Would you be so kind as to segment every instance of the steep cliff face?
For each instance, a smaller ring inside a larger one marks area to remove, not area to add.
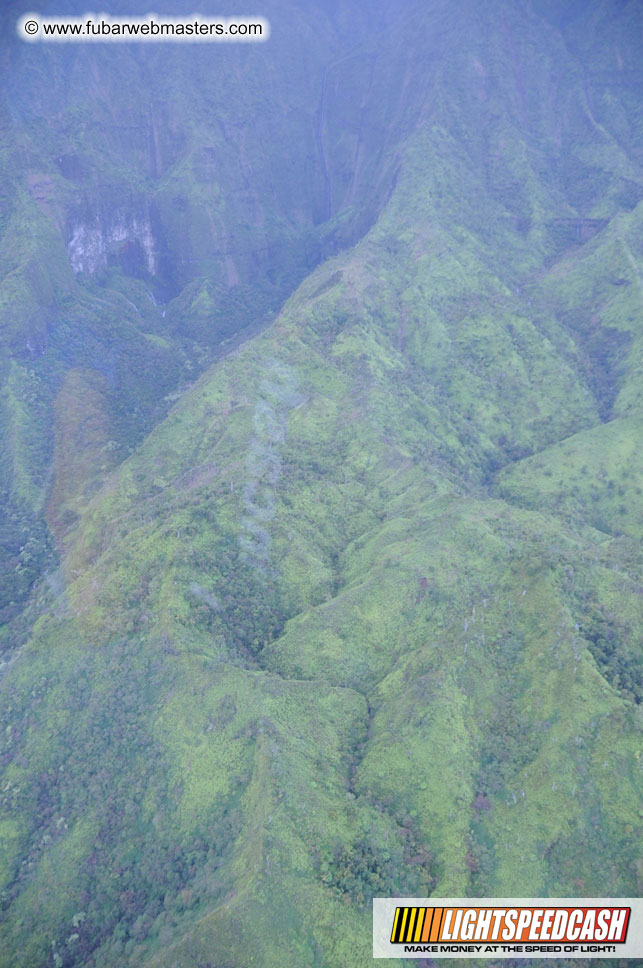
[[[91,221],[80,219],[73,222],[70,231],[71,237],[67,245],[67,252],[72,269],[76,275],[81,274],[94,275],[101,270],[105,270],[111,262],[120,264],[125,274],[137,277],[156,276],[158,271],[157,245],[152,231],[149,216],[138,217],[130,209],[111,212],[107,217],[98,215]]]
[[[301,278],[327,253],[353,241],[373,221],[391,183],[391,151],[353,181],[353,209],[344,194],[330,197],[339,166],[345,165],[327,131],[340,130],[342,104],[350,103],[355,126],[366,99],[361,73],[343,77],[340,66],[347,52],[363,42],[369,27],[354,5],[288,4],[279,0],[264,11],[278,26],[270,45],[223,47],[132,46],[24,45],[13,33],[20,4],[4,11],[5,53],[2,231],[0,240],[3,452],[0,479],[8,512],[0,568],[7,591],[0,605],[5,619],[15,617],[25,594],[13,571],[29,528],[41,529],[52,472],[55,403],[69,367],[96,371],[107,383],[105,416],[121,460],[168,408],[164,399],[192,380],[219,351],[221,342],[266,324]],[[390,114],[399,102],[394,89],[382,109]],[[329,97],[328,71],[340,87]],[[36,572],[50,559],[43,555]]]
[[[63,75],[94,79],[65,123],[27,122],[28,100],[12,89],[8,102],[25,143],[41,145],[36,178],[18,166],[2,243],[16,262],[4,285],[24,316],[7,320],[6,479],[33,516],[15,519],[31,536],[46,513],[62,556],[35,590],[21,623],[29,638],[2,671],[0,885],[5,912],[0,964],[84,966],[365,965],[371,961],[370,898],[385,895],[499,896],[640,895],[640,586],[643,139],[638,110],[641,6],[494,3],[380,5],[371,18],[345,4],[271,5],[275,48],[201,55],[80,51]],[[15,596],[29,593],[46,543],[33,537]],[[118,77],[129,70],[154,104],[130,92],[117,101]],[[88,124],[99,101],[113,126]],[[30,246],[18,211],[31,212]],[[53,80],[47,111],[62,102]]]

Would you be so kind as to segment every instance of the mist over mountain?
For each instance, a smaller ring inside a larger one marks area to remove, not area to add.
[[[641,767],[643,224],[643,6],[615,0],[422,0],[267,0],[255,12],[271,22],[271,39],[259,44],[28,44],[16,37],[15,22],[32,5],[10,3],[3,11],[0,182],[0,968],[205,968],[362,966],[371,963],[371,901],[374,896],[503,897],[639,896],[642,890]],[[158,16],[248,14],[235,4],[158,3]],[[145,15],[146,3],[103,3],[113,16]],[[80,15],[83,6],[39,4],[40,15]]]

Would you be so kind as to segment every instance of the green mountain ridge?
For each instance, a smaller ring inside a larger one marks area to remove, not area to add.
[[[459,10],[410,4],[399,21],[326,69],[323,107],[309,136],[338,166],[321,188],[321,226],[357,219],[337,251],[302,277],[274,320],[249,337],[203,371],[140,442],[132,430],[132,454],[105,450],[108,387],[88,360],[76,361],[61,374],[48,513],[61,552],[23,614],[30,640],[8,654],[1,686],[0,872],[3,912],[0,965],[114,966],[345,966],[371,961],[371,899],[375,896],[633,896],[641,893],[640,641],[643,626],[640,431],[643,180],[635,3],[614,7],[489,2]],[[221,352],[212,268],[175,298],[175,330],[136,321],[140,344],[171,356],[196,317],[211,324],[212,353]],[[355,133],[355,103],[340,96],[339,77],[353,78],[364,129],[381,145],[387,113],[408,106],[380,161]],[[138,307],[139,280],[122,272],[116,283],[92,281],[80,324],[91,332],[92,309],[123,287]],[[369,226],[363,201],[373,183],[385,186]],[[15,426],[34,426],[13,398]],[[74,422],[74,408],[85,410],[90,422]],[[14,360],[14,381],[29,372]],[[395,92],[378,115],[383,90]]]
[[[168,410],[168,402],[245,330],[246,335],[267,324],[296,283],[328,252],[353,240],[372,221],[388,184],[383,158],[367,191],[356,177],[350,187],[360,222],[333,197],[334,183],[343,177],[322,119],[312,116],[316,104],[328,125],[324,78],[329,67],[365,33],[356,9],[347,4],[337,24],[318,3],[286,4],[279,0],[274,11],[286,28],[268,47],[220,49],[215,71],[208,50],[191,51],[188,58],[172,45],[143,47],[28,46],[15,39],[15,20],[25,4],[15,3],[2,12],[5,41],[0,158],[3,186],[0,220],[0,311],[2,448],[0,478],[5,513],[0,532],[0,635],[6,646],[16,635],[14,624],[34,580],[51,564],[52,552],[27,559],[20,551],[32,532],[59,531],[73,523],[73,506],[45,513],[53,475],[56,401],[70,371],[96,370],[104,380],[103,416],[112,444],[86,482],[91,491],[111,465],[122,460]],[[146,370],[154,373],[154,380],[139,379]],[[132,11],[113,3],[114,13]]]

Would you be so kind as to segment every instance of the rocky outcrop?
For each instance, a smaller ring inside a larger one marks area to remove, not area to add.
[[[93,219],[73,221],[67,248],[70,262],[74,273],[92,274],[107,267],[110,262],[120,262],[128,274],[136,276],[147,273],[154,276],[157,269],[157,248],[148,215],[116,210],[111,216],[96,214]]]

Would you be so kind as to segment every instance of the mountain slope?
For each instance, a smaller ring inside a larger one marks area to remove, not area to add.
[[[363,112],[373,111],[390,72],[413,89],[404,135],[397,138],[395,184],[365,237],[313,270],[290,297],[274,322],[207,370],[95,493],[84,492],[60,537],[62,563],[36,591],[31,641],[14,654],[2,680],[2,964],[194,966],[363,965],[370,961],[370,899],[377,895],[506,896],[640,894],[640,642],[641,638],[640,427],[641,130],[630,111],[639,9],[630,5],[614,17],[597,4],[579,26],[571,4],[564,23],[543,4],[532,7],[493,3],[455,15],[448,6],[415,7],[343,65],[364,82],[363,58],[376,54]],[[339,150],[344,128],[322,115],[322,135],[359,172],[368,146]],[[102,388],[84,372],[69,371],[63,391],[99,403]],[[615,43],[626,78],[606,78],[602,59]]]
[[[270,45],[218,45],[216,49],[175,45],[28,45],[15,37],[15,22],[25,3],[2,8],[3,66],[0,226],[0,491],[4,498],[0,530],[0,641],[5,648],[20,632],[19,616],[32,582],[55,560],[56,540],[41,541],[48,527],[57,536],[74,522],[74,500],[102,480],[106,467],[123,460],[166,412],[172,399],[233,342],[266,325],[298,282],[328,253],[357,238],[374,219],[390,184],[392,148],[350,185],[352,210],[335,189],[343,162],[323,131],[342,110],[357,130],[360,76],[341,78],[343,98],[326,104],[327,72],[364,37],[363,19],[350,2],[337,14],[312,0],[306,4],[278,1],[263,11],[279,25]],[[83,433],[82,416],[65,429],[56,417],[65,404],[67,381],[80,378],[102,382],[100,417],[106,437],[85,461],[77,492],[66,494],[65,508],[57,505],[63,490],[51,478],[73,474],[53,452],[57,436]],[[395,89],[380,124],[401,106]],[[21,550],[33,535],[40,551],[26,559]],[[111,12],[132,15],[132,5],[115,3]],[[162,3],[158,14],[176,15],[175,6]]]

